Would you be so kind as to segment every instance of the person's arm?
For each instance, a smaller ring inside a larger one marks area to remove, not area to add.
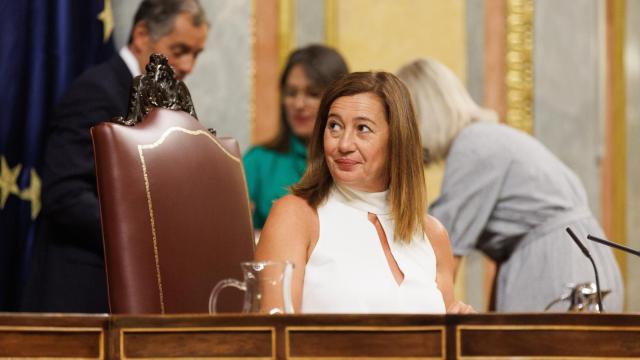
[[[435,218],[429,215],[425,215],[425,229],[429,240],[436,256],[436,283],[442,294],[445,304],[448,313],[474,313],[475,311],[471,306],[455,300],[453,283],[454,275],[458,261],[454,260],[452,253],[447,231],[443,225]]]
[[[503,184],[509,170],[511,162],[506,150],[491,127],[487,128],[480,126],[471,126],[461,132],[455,139],[447,157],[445,171],[440,195],[429,207],[428,213],[438,219],[447,229],[453,253],[457,256],[465,256],[475,249],[484,250],[486,240],[482,237],[497,205],[502,195]]]
[[[292,281],[292,299],[295,312],[299,312],[302,304],[302,294],[305,268],[312,244],[316,243],[318,236],[318,218],[315,209],[311,208],[304,199],[291,195],[287,195],[274,203],[261,234],[256,250],[255,259],[259,261],[265,260],[278,261],[291,261],[294,265]]]

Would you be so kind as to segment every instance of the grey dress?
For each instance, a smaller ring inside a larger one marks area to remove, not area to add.
[[[546,305],[566,292],[566,283],[595,282],[592,266],[565,231],[568,226],[581,238],[593,256],[599,271],[601,288],[613,290],[603,301],[603,307],[608,312],[623,311],[623,289],[619,268],[610,249],[586,240],[586,234],[604,237],[601,227],[589,210],[584,186],[574,173],[533,137],[505,125],[489,123],[476,123],[463,129],[453,142],[446,163],[441,195],[430,207],[430,213],[441,221],[449,232],[454,254],[462,257],[475,248],[499,263],[496,293],[496,310],[507,312],[528,312],[543,311]]]

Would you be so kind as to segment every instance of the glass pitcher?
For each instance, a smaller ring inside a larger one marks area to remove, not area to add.
[[[243,313],[265,313],[269,314],[290,313],[294,313],[291,294],[291,280],[293,272],[294,264],[288,261],[283,262],[269,261],[257,261],[255,262],[244,262],[240,264],[244,277],[244,281],[229,278],[219,281],[211,292],[209,300],[209,312],[215,315],[217,307],[217,299],[220,292],[225,288],[230,286],[241,290],[245,292],[244,296]]]

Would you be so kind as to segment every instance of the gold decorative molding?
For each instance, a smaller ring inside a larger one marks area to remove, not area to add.
[[[505,122],[509,125],[529,133],[533,133],[533,100],[534,96],[533,81],[533,35],[534,7],[533,0],[506,0],[506,73],[505,77],[506,91],[506,113]]]
[[[279,60],[280,69],[283,67],[289,54],[295,46],[296,35],[295,32],[295,0],[278,0],[278,38]]]
[[[602,224],[606,235],[616,243],[627,244],[627,201],[629,201],[627,191],[627,182],[628,178],[627,159],[630,155],[627,151],[628,136],[627,131],[625,61],[625,42],[626,0],[607,0],[604,5],[606,24],[606,67],[605,98],[605,154],[602,164],[602,187],[601,191],[602,211]],[[626,269],[628,255],[617,251],[616,258],[621,269]],[[622,271],[623,282],[628,284],[627,271]]]
[[[325,0],[325,41],[327,45],[333,47],[337,47],[338,40],[337,37],[338,32],[337,29],[337,7],[336,0]]]

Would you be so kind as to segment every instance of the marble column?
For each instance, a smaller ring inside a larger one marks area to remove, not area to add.
[[[596,216],[600,216],[600,195],[601,163],[604,147],[603,123],[604,119],[604,65],[605,44],[603,40],[604,28],[604,9],[600,0],[569,1],[536,0],[534,12],[534,107],[534,136],[539,139],[555,154],[574,170],[585,185],[591,209]]]
[[[640,250],[640,163],[637,156],[640,152],[640,107],[640,0],[626,0],[625,58],[624,60],[626,85],[626,108],[627,124],[626,128],[627,138],[627,232],[628,246]],[[626,291],[626,311],[640,312],[640,286],[637,285],[640,280],[640,258],[629,255],[625,270],[627,282]]]
[[[485,8],[484,0],[466,0],[465,16],[466,54],[466,85],[473,99],[482,106],[484,101],[484,85],[485,45],[484,41],[485,31]],[[487,307],[488,294],[485,291],[485,282],[486,274],[488,269],[483,256],[480,252],[474,251],[464,259],[465,265],[464,279],[457,279],[457,281],[464,281],[465,285],[465,301],[479,311],[484,311]]]
[[[295,27],[296,36],[295,47],[302,47],[311,44],[321,44],[325,42],[325,1],[319,0],[297,0],[295,7],[296,16]]]

